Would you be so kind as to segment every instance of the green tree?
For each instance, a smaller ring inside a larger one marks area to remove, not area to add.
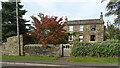
[[[117,15],[117,19],[116,17],[115,20],[114,19],[115,23],[118,23],[118,16],[120,13],[120,7],[118,7],[118,4],[120,4],[120,1],[116,2],[110,1],[107,5],[106,7],[108,12],[104,15],[106,16],[115,15]]]
[[[106,7],[108,12],[104,15],[106,16],[110,16],[113,15],[117,16],[114,20],[115,23],[113,24],[117,24],[119,28],[119,21],[118,23],[120,13],[120,9],[119,4],[120,6],[120,1],[117,2],[113,1],[110,0]],[[117,28],[112,24],[108,24],[106,30],[106,38],[109,39],[113,39],[120,40],[120,30]]]
[[[108,22],[105,35],[106,39],[109,40],[113,39],[114,40],[120,40],[120,30],[113,25],[114,24],[109,24],[109,22]]]
[[[3,41],[6,40],[7,37],[13,36],[17,34],[17,30],[16,15],[16,2],[2,2],[2,10],[1,8],[2,12],[2,39]],[[26,25],[25,23],[28,22],[27,20],[23,19],[23,14],[24,16],[27,11],[26,10],[22,10],[23,6],[24,5],[20,5],[20,1],[18,4],[19,8],[18,7],[19,13],[19,22],[20,34],[25,34],[27,32]]]
[[[1,11],[0,9],[0,44],[2,40],[2,22],[1,24],[2,20],[2,16]]]

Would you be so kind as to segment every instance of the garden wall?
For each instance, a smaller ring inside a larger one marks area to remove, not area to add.
[[[10,55],[19,56],[19,47],[17,41],[17,36],[13,36],[8,38],[7,37],[7,42],[3,43],[2,50],[4,51],[2,51],[4,55]],[[20,35],[20,41],[21,51],[21,55],[23,55],[23,37],[24,36]]]
[[[27,44],[23,42],[27,41],[25,39],[23,40],[24,37],[21,35],[20,36],[20,51],[21,55],[26,56],[60,56],[61,51],[60,48],[60,44],[58,45],[48,44],[48,46],[47,47],[43,47],[42,44]],[[19,56],[19,47],[17,41],[17,36],[14,36],[7,38],[7,42],[3,43],[2,48],[3,52],[2,50],[2,54],[6,55],[10,55]],[[25,44],[27,45],[24,45]]]
[[[60,45],[47,44],[49,45],[46,47],[44,47],[40,44],[27,44],[29,45],[24,45],[24,55],[27,56],[60,56]]]

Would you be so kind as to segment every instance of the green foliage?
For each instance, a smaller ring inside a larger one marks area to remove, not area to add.
[[[67,39],[68,41],[68,36],[66,36],[62,38],[59,38],[60,44],[67,44],[68,43]]]
[[[70,56],[69,61],[76,62],[101,62],[99,63],[103,62],[101,63],[107,63],[118,62],[118,57],[71,57]]]
[[[120,43],[120,40],[113,40],[115,39],[111,40],[112,39],[105,41],[94,42],[97,43]]]
[[[111,24],[107,24],[107,26],[105,34],[106,39],[109,39],[120,40],[120,30],[113,25]]]
[[[1,5],[2,3],[2,8],[0,12],[2,13],[2,40],[5,41],[6,41],[6,38],[13,36],[15,36],[17,34],[17,30],[16,15],[16,2],[2,2]],[[23,17],[23,14],[24,16],[27,11],[26,10],[22,10],[23,6],[24,5],[20,5],[20,1],[18,5],[19,6],[18,10],[19,8],[19,22],[20,34],[25,34],[27,32],[26,25],[25,23],[29,21],[27,21],[21,17]]]
[[[28,35],[26,34],[22,37],[24,37],[23,42],[24,40],[24,45],[27,44],[37,44],[38,42],[36,38],[32,35]]]
[[[69,35],[78,36],[76,35],[82,32],[75,32],[71,33],[69,32],[65,32]]]
[[[2,5],[2,23],[11,23],[9,22],[16,24],[16,2],[3,2],[1,3]],[[20,1],[18,5],[19,7],[19,22],[26,23],[24,22],[28,22],[24,19],[22,19],[22,16],[26,14],[24,13],[28,12],[25,10],[21,10],[23,7],[23,5],[20,5]]]
[[[81,44],[79,45],[84,44],[91,44],[93,42],[81,42],[77,40],[77,42],[75,39],[74,44]]]
[[[118,16],[120,13],[120,8],[118,8],[118,4],[120,4],[120,1],[116,2],[109,2],[106,7],[108,12],[104,15],[106,16],[115,15],[117,15],[117,18],[115,18],[115,23],[118,23],[118,18],[119,20]]]
[[[74,46],[72,49],[71,55],[76,56],[84,56],[97,57],[113,57],[118,56],[120,52],[119,48],[120,48],[120,46],[119,46],[120,44],[115,44],[113,42],[112,46],[111,44],[101,43],[86,43],[82,44],[81,45],[79,44],[78,46]]]
[[[1,9],[0,12],[0,43],[2,40],[2,18]]]
[[[57,56],[9,56],[3,55],[2,58],[5,59],[26,59],[39,60],[55,60],[61,57]]]
[[[6,41],[6,38],[12,36],[16,35],[16,30],[17,32],[16,27],[17,29],[16,25],[17,24],[2,24],[2,40]]]

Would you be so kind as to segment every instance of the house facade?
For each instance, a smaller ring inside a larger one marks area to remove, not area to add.
[[[64,28],[68,31],[67,32],[71,34],[70,36],[69,34],[68,41],[70,41],[71,42],[75,40],[79,41],[83,42],[81,41],[88,42],[103,41],[104,39],[104,24],[103,15],[101,11],[100,19],[95,19],[81,20],[69,20],[66,27]],[[76,36],[72,35],[72,34],[76,32]]]

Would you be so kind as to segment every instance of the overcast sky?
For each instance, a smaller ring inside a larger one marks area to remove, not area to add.
[[[38,13],[42,12],[42,13],[52,16],[56,16],[60,17],[63,16],[67,16],[68,18],[68,20],[77,20],[92,19],[98,19],[100,18],[100,14],[102,11],[104,15],[107,11],[106,6],[109,1],[110,0],[107,0],[102,3],[101,4],[101,0],[21,0],[21,4],[24,5],[24,8],[22,8],[28,11],[23,17],[23,18],[31,21],[29,23],[33,20],[29,17],[33,15],[37,17]],[[104,17],[105,22],[109,21],[108,20],[112,22],[114,22],[114,20],[115,16],[111,16],[109,17]],[[1,1],[5,1],[7,0],[3,0]]]

